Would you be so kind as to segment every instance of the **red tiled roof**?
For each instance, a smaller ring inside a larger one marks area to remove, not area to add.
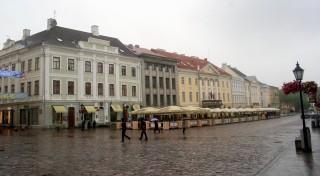
[[[168,52],[164,50],[160,49],[151,49],[151,51],[168,57],[176,59],[178,62],[178,68],[188,69],[195,70],[201,69],[207,65],[207,64],[211,64],[221,75],[230,76],[230,74],[229,74],[220,68],[210,62],[206,59],[202,59],[197,57],[191,56],[187,56],[175,53]]]
[[[144,55],[154,56],[159,57],[165,57],[166,59],[166,56],[156,53],[150,50],[145,48],[141,48],[140,46],[136,45],[135,46],[130,44],[130,45],[127,46],[129,49],[137,55],[139,56]]]
[[[209,63],[208,61],[203,59],[203,60],[199,58],[191,56],[187,56],[175,53],[168,52],[164,50],[160,49],[151,49],[151,51],[152,51],[165,56],[168,57],[176,59],[178,61],[178,65],[176,65],[180,68],[195,70],[201,69],[202,68]]]

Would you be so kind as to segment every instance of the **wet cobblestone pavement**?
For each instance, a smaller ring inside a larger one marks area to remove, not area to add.
[[[298,116],[276,119],[209,127],[187,129],[186,135],[182,135],[182,130],[171,130],[155,135],[152,131],[148,131],[149,141],[139,141],[139,131],[128,131],[131,141],[120,142],[120,131],[102,128],[82,132],[78,129],[72,130],[53,130],[31,129],[19,132],[3,130],[0,136],[0,148],[4,149],[0,153],[0,175],[120,175],[231,175],[238,176],[257,175],[277,156],[288,148],[288,146],[294,145],[294,139],[298,134],[298,130],[301,126],[301,121]]]

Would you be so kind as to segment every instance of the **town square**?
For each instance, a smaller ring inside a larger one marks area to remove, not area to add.
[[[315,17],[319,15],[320,3],[313,1],[302,2],[233,0],[222,1],[218,0],[156,1],[152,2],[145,0],[134,2],[125,0],[109,1],[23,1],[1,2],[0,19],[2,23],[0,30],[0,40],[4,43],[0,49],[0,175],[195,175],[256,175],[263,176],[280,175],[320,175],[320,101],[318,67],[320,54],[317,47],[320,28]]]

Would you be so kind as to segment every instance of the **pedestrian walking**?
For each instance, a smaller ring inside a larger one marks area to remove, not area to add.
[[[126,128],[127,130],[126,123],[126,119],[124,118],[122,118],[121,121],[122,137],[122,138],[121,142],[125,142],[124,141],[125,136],[128,140],[132,139],[130,137],[126,135]]]
[[[140,127],[141,129],[141,134],[139,140],[142,140],[144,134],[146,142],[148,139],[146,132],[146,123],[144,119],[143,120],[142,118]]]
[[[185,134],[186,128],[187,124],[186,126],[186,120],[184,118],[182,121],[183,134]]]
[[[158,120],[154,121],[154,126],[155,124],[154,129],[154,133],[158,132],[159,133],[160,133],[159,124],[158,125]]]
[[[159,132],[162,132],[164,127],[163,125],[163,121],[161,119],[160,128],[161,131]]]

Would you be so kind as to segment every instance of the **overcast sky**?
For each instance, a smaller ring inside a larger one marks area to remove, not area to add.
[[[90,26],[94,24],[99,26],[100,34],[118,38],[126,44],[132,43],[148,48],[159,48],[188,55],[208,58],[213,63],[219,66],[223,63],[227,63],[248,75],[254,75],[262,82],[276,86],[281,86],[283,82],[294,80],[293,71],[297,59],[305,70],[304,80],[313,80],[320,84],[320,1],[298,0],[163,0],[103,0],[99,1],[65,0],[48,1],[44,0],[7,0],[0,3],[0,39],[2,43],[9,37],[15,40],[22,38],[22,30],[26,28],[31,29],[31,34],[45,30],[47,19],[54,16],[54,9],[56,13],[56,18],[59,26],[71,28],[90,32]]]

